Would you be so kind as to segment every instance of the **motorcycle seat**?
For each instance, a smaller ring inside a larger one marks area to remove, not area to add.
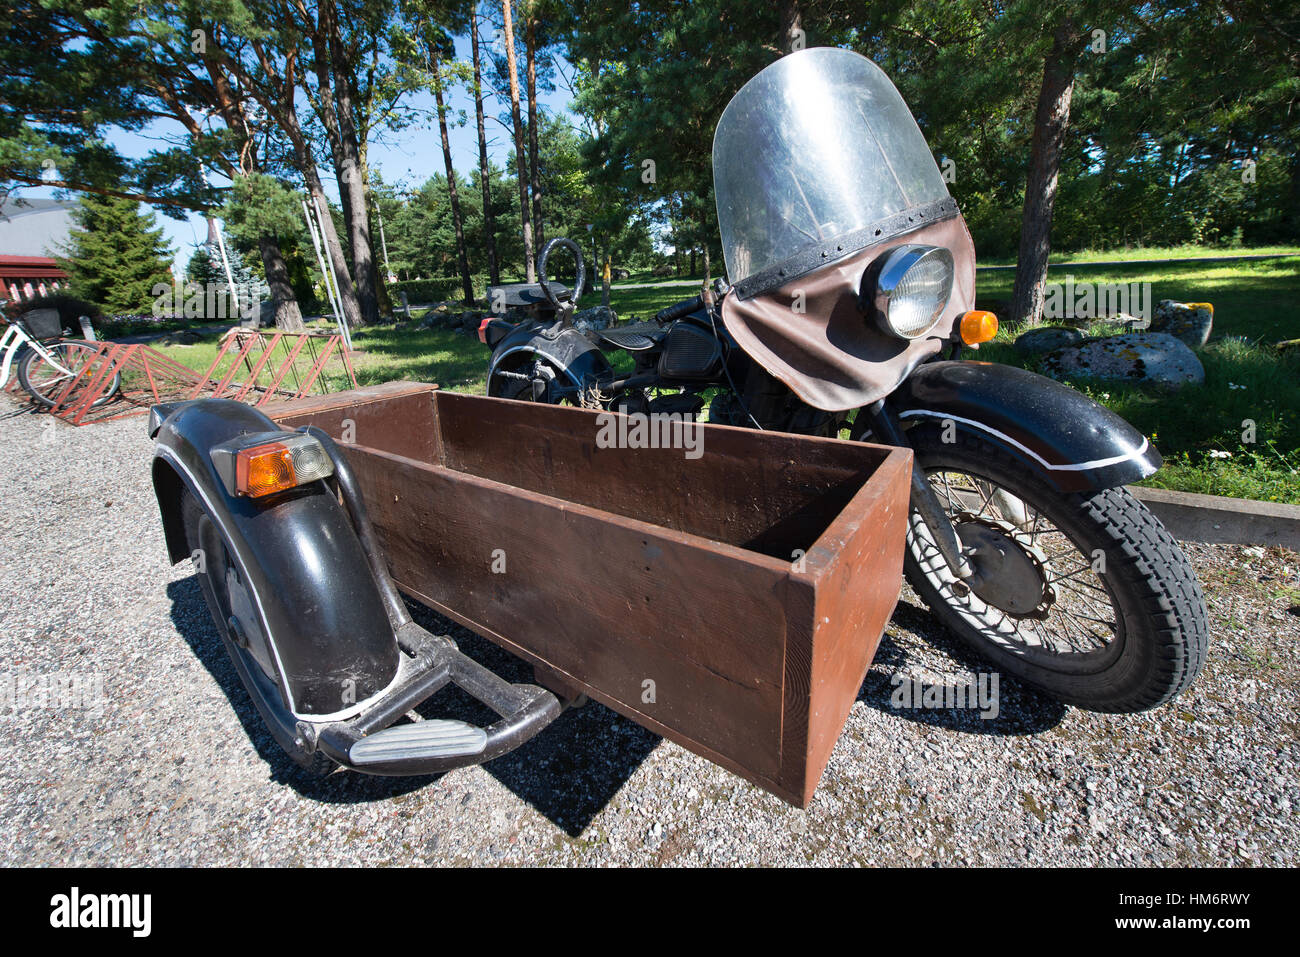
[[[524,308],[532,306],[551,308],[551,304],[540,283],[513,283],[486,287],[487,297],[489,303],[507,308]],[[571,288],[553,280],[550,284],[551,290],[558,298],[563,299],[571,295]]]
[[[614,347],[630,351],[640,351],[652,348],[662,339],[665,331],[659,324],[651,322],[638,322],[612,328],[599,330],[595,333],[602,341]]]

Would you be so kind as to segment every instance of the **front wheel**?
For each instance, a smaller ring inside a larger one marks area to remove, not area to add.
[[[1185,690],[1203,667],[1208,645],[1207,610],[1193,570],[1177,543],[1147,509],[1123,488],[1066,494],[1053,489],[1038,472],[994,444],[966,433],[945,444],[938,428],[923,424],[907,433],[917,464],[935,491],[978,573],[969,585],[952,574],[917,510],[910,514],[905,567],[908,580],[933,613],[957,637],[1000,668],[1043,689],[1065,703],[1097,711],[1127,713],[1157,707]]]
[[[63,398],[65,408],[77,405],[108,361],[96,348],[76,342],[63,341],[41,345],[45,355],[30,347],[20,359],[17,369],[19,382],[37,404],[47,409],[52,408]],[[99,384],[100,394],[91,402],[91,407],[98,407],[112,400],[120,388],[120,372],[116,372],[110,379],[106,376]]]

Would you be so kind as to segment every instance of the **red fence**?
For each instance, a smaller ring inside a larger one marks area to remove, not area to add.
[[[108,342],[77,341],[91,351],[77,374],[51,396],[55,403],[49,411],[75,426],[145,413],[155,403],[205,397],[226,398],[261,406],[275,399],[285,400],[357,387],[349,353],[343,347],[339,334],[293,333],[235,328],[223,335],[217,357],[202,375],[145,345]],[[117,393],[109,398],[114,381],[121,381]]]

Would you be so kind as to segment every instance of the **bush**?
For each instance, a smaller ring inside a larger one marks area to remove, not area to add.
[[[11,318],[18,318],[33,310],[51,308],[58,310],[61,325],[74,338],[81,338],[82,334],[79,317],[87,316],[97,330],[101,327],[102,317],[100,308],[92,303],[70,295],[52,294],[23,301],[6,307]]]
[[[401,310],[401,293],[405,292],[412,305],[449,301],[460,302],[463,294],[460,278],[406,280],[388,284],[387,289],[392,301],[394,310]],[[472,286],[476,299],[484,296],[488,282],[487,275],[471,276]]]

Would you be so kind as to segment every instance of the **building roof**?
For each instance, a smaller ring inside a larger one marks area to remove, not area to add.
[[[68,279],[67,273],[59,268],[55,260],[49,257],[37,256],[20,256],[0,254],[0,280],[30,281],[35,282],[45,279]]]
[[[71,201],[51,199],[11,197],[0,203],[0,256],[38,257],[47,258],[51,253],[58,254],[66,243],[70,232],[74,224],[70,214],[77,204]]]

